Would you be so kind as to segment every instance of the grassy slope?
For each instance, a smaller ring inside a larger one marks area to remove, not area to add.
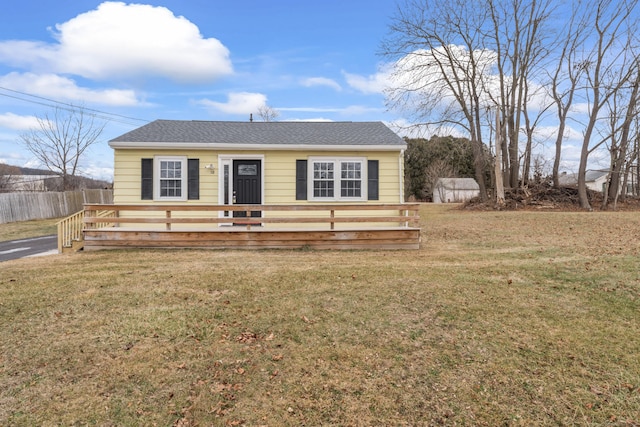
[[[640,244],[636,236],[640,223],[637,213],[459,212],[444,206],[424,206],[421,251],[258,251],[142,250],[94,252],[11,261],[0,266],[0,425],[80,424],[121,425],[464,425],[633,425],[640,422],[640,280],[637,273]]]
[[[61,220],[57,218],[55,219],[24,221],[16,222],[4,224],[0,224],[0,241],[5,241],[56,234],[57,232],[57,223]]]

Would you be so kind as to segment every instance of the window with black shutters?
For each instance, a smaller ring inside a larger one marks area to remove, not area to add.
[[[145,158],[141,159],[141,200],[195,200],[199,199],[199,159],[188,159],[182,156],[177,157],[163,156],[157,156],[153,158]]]

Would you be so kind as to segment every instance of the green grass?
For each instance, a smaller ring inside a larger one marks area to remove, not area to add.
[[[464,212],[441,206],[425,206],[421,212],[423,223],[422,248],[417,251],[283,251],[131,250],[80,253],[2,262],[0,280],[0,425],[293,425],[548,425],[623,426],[640,424],[640,279],[637,275],[640,219],[636,213]]]

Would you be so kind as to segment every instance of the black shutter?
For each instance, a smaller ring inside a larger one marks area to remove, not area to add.
[[[141,161],[141,200],[153,200],[153,158],[142,158]]]
[[[199,159],[188,159],[188,200],[199,200]]]
[[[379,200],[379,160],[368,160],[368,200]]]
[[[296,160],[296,200],[307,200],[307,160]]]

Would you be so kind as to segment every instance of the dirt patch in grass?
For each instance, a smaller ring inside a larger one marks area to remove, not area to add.
[[[422,210],[422,248],[417,251],[261,251],[141,250],[93,252],[5,262],[0,279],[0,425],[330,425],[637,425],[640,421],[640,279],[637,273],[639,216],[628,212],[470,212],[425,204]]]

